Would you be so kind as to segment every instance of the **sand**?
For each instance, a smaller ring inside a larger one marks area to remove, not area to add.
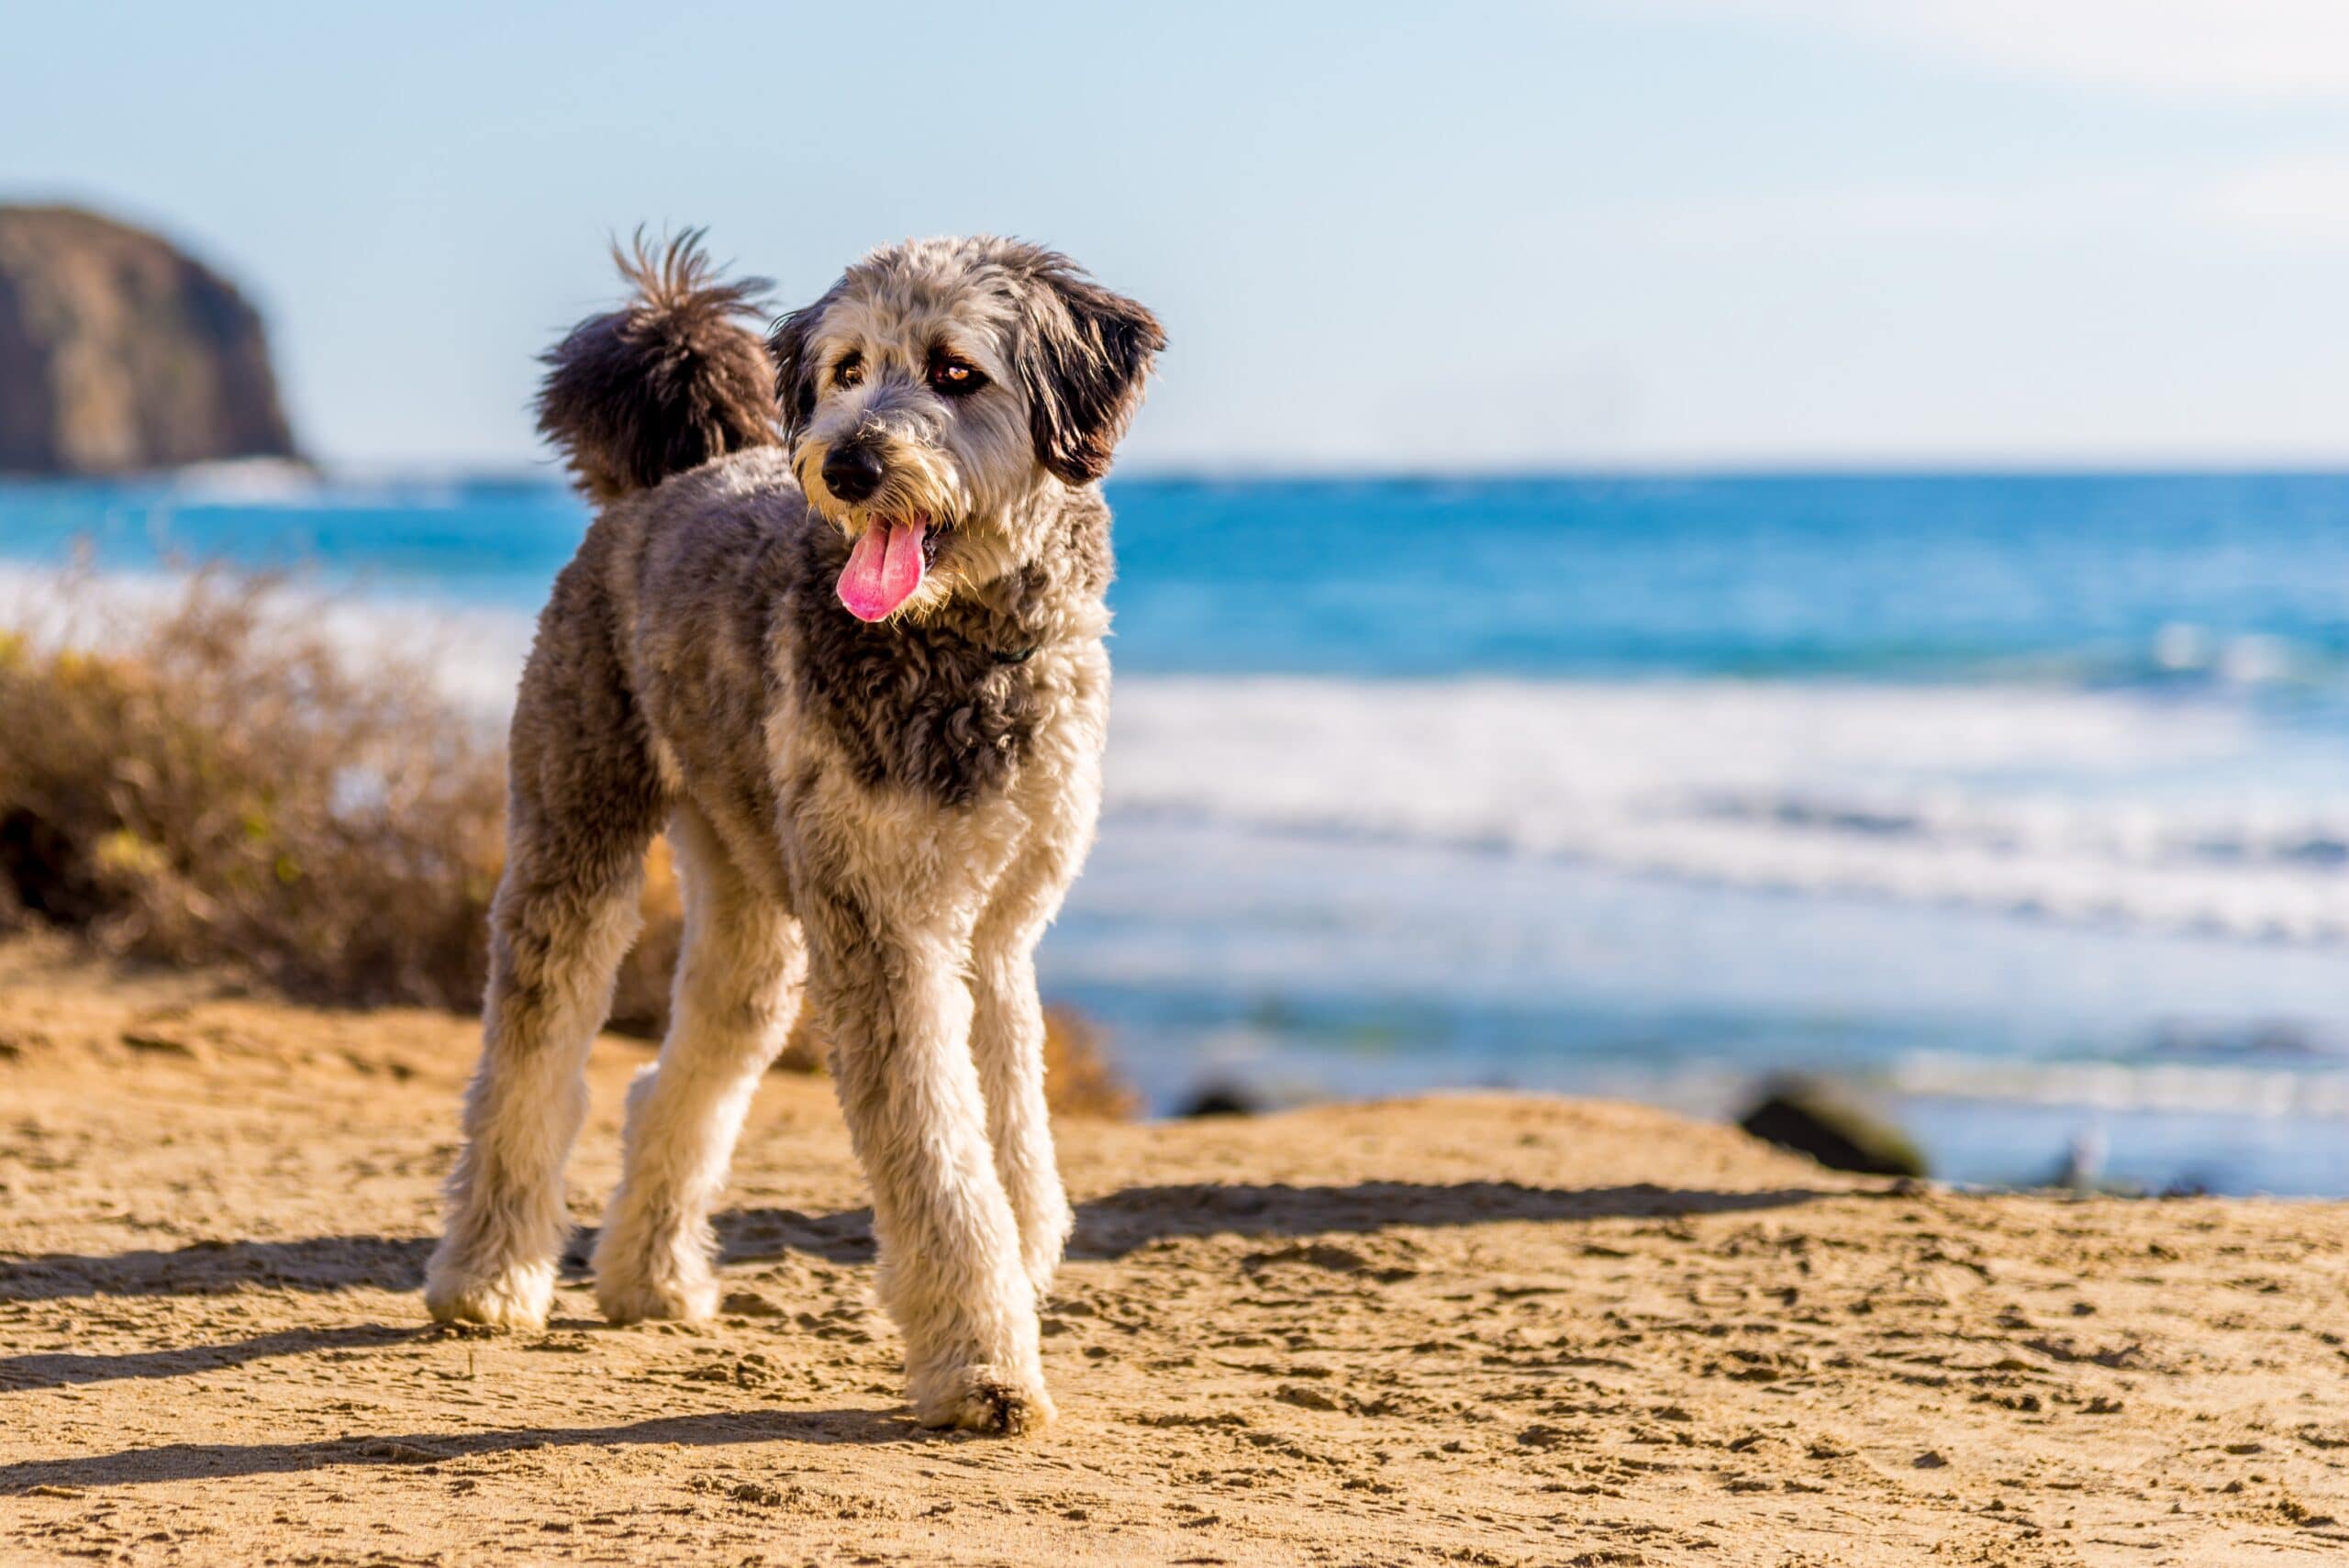
[[[447,1332],[426,1325],[417,1292],[473,1041],[465,1021],[427,1013],[334,1014],[296,1008],[202,976],[143,975],[83,963],[54,942],[0,944],[0,1562],[351,1563],[529,1562],[918,1563],[2227,1564],[2349,1554],[2349,1210],[2338,1206],[1967,1195],[1834,1176],[1726,1130],[1628,1106],[1486,1094],[1170,1125],[1067,1124],[1064,1163],[1083,1217],[1044,1341],[1062,1419],[1037,1438],[999,1441],[922,1433],[900,1404],[894,1333],[871,1307],[869,1216],[824,1083],[774,1074],[755,1111],[723,1219],[727,1310],[710,1325],[605,1328],[574,1266],[545,1335]],[[572,1195],[584,1225],[614,1176],[619,1091],[646,1048],[602,1041]]]

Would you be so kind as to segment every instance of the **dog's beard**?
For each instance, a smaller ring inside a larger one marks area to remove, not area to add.
[[[873,496],[852,505],[839,500],[822,482],[824,445],[809,442],[795,456],[794,467],[814,508],[852,537],[851,553],[835,584],[840,602],[862,621],[878,622],[927,601],[922,590],[934,576],[942,545],[968,513],[971,497],[964,494],[955,464],[945,454],[923,447],[901,448],[889,454],[887,479]]]
[[[848,558],[835,581],[835,596],[849,612],[867,623],[922,617],[958,594],[980,590],[1018,567],[1040,545],[1030,517],[1040,498],[1059,484],[1034,458],[1024,430],[1007,424],[1001,429],[972,428],[963,442],[898,439],[885,449],[885,475],[875,494],[852,503],[835,495],[822,479],[825,458],[853,426],[818,427],[796,443],[792,466],[811,507],[851,542]]]

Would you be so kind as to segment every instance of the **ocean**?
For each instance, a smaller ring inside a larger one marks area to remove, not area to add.
[[[1041,953],[1047,989],[1103,1022],[1120,1066],[1161,1111],[1222,1086],[1276,1101],[1487,1084],[1614,1095],[1730,1116],[1765,1074],[1797,1068],[1842,1078],[1906,1125],[1948,1179],[2024,1183],[2079,1157],[2116,1183],[2303,1195],[2349,1195],[2349,475],[1876,475],[1371,480],[1117,479],[1116,694],[1105,818],[1096,855]],[[137,484],[0,484],[0,600],[39,602],[51,568],[72,558],[131,595],[174,560],[291,569],[329,592],[356,641],[432,654],[459,700],[493,713],[505,702],[547,582],[573,549],[587,513],[554,479],[331,479],[235,468]]]

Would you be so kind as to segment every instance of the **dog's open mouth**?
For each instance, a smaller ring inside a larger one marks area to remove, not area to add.
[[[919,588],[936,551],[937,537],[929,517],[918,514],[906,517],[874,516],[855,540],[836,588],[842,605],[862,620],[877,622],[896,611]]]

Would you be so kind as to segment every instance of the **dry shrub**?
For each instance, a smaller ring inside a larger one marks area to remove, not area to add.
[[[665,1030],[671,997],[671,982],[681,950],[683,932],[683,888],[677,878],[666,838],[655,840],[649,856],[640,902],[642,923],[639,937],[624,959],[618,976],[608,1026],[617,1032],[658,1040]]]
[[[248,971],[304,999],[357,1006],[408,1004],[473,1011],[485,979],[485,919],[501,865],[505,773],[499,740],[447,705],[425,668],[379,661],[362,670],[268,580],[195,573],[173,602],[140,624],[100,639],[0,630],[0,925],[35,920],[77,931],[106,951],[169,964],[219,964]],[[647,867],[644,931],[618,977],[613,1027],[651,1038],[662,1030],[681,929],[682,898],[664,843]],[[1057,1009],[1048,1037],[1055,1109],[1080,1114],[1130,1115],[1133,1100],[1108,1067],[1090,1026]],[[821,1053],[797,1039],[785,1061],[812,1070]]]
[[[86,932],[109,950],[170,963],[228,962],[248,966],[295,995],[363,1004],[402,1002],[464,1007],[480,995],[484,915],[498,873],[502,773],[495,745],[445,710],[419,672],[383,666],[359,676],[324,636],[277,607],[272,584],[202,574],[173,604],[102,651],[13,637],[0,657],[0,879],[22,910]]]
[[[1045,1055],[1049,1097],[1055,1114],[1123,1119],[1135,1116],[1141,1107],[1140,1096],[1112,1069],[1099,1028],[1082,1014],[1064,1006],[1049,1006],[1045,1013]]]

